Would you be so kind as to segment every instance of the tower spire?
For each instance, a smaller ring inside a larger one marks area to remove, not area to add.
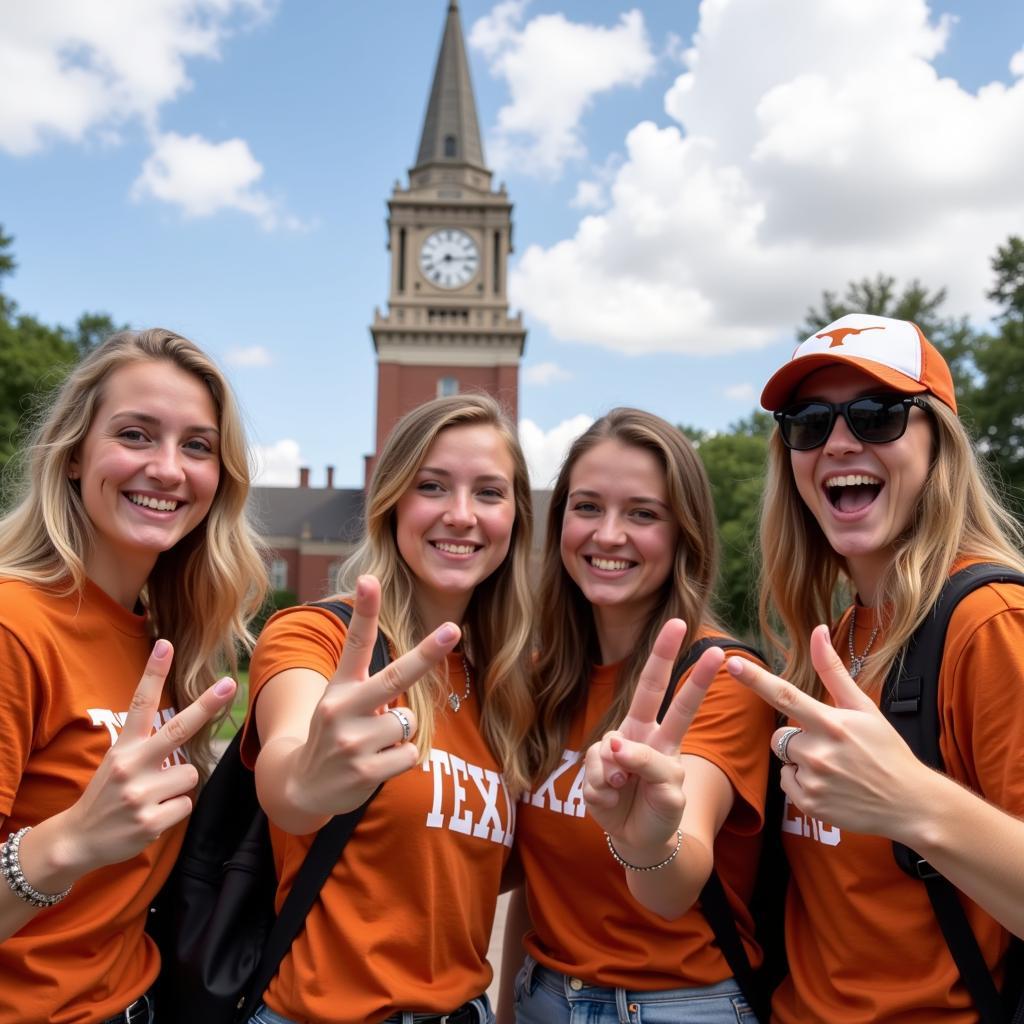
[[[448,9],[414,171],[431,164],[467,165],[486,171],[484,155],[457,0],[448,0]]]

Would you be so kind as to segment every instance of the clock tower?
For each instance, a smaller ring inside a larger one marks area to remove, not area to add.
[[[377,357],[376,452],[398,419],[413,407],[434,397],[468,391],[487,391],[499,401],[515,423],[518,410],[518,368],[527,335],[520,316],[510,317],[507,296],[507,261],[512,248],[511,203],[503,186],[493,191],[491,170],[486,168],[457,0],[450,0],[415,165],[410,169],[408,189],[397,183],[388,202],[388,247],[392,258],[387,313],[375,310],[371,332]],[[367,456],[367,482],[377,457]]]

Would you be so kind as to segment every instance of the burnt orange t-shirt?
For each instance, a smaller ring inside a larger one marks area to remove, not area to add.
[[[785,920],[790,974],[774,998],[772,1019],[780,1024],[876,1024],[897,1021],[901,1024],[972,1024],[979,1019],[943,938],[923,884],[905,875],[895,862],[890,839],[855,833],[804,815],[787,800],[782,824],[784,846],[793,871]],[[963,599],[953,613],[946,638],[939,680],[940,746],[947,774],[1013,815],[1024,817],[1024,588],[1007,585],[986,585]],[[963,896],[964,908],[987,962],[1000,984],[1009,935],[995,920]],[[855,650],[864,650],[876,621],[871,609],[857,607]],[[848,614],[839,622],[832,639],[845,662],[849,624]]]
[[[81,594],[60,597],[34,586],[9,580],[0,582],[0,817],[4,837],[26,825],[34,825],[71,806],[81,795],[119,733],[152,647],[145,616],[132,614],[90,582]],[[150,987],[158,972],[159,954],[144,930],[148,907],[169,873],[183,838],[184,821],[132,859],[93,871],[76,881],[66,901],[41,911],[16,934],[0,943],[0,1024],[88,1024],[118,1013]],[[173,716],[174,710],[166,705],[155,725]]]
[[[601,829],[587,813],[583,797],[583,742],[603,716],[616,694],[620,665],[598,666],[589,684],[586,705],[572,722],[562,762],[544,783],[522,798],[519,807],[516,843],[524,868],[532,929],[525,938],[525,948],[540,964],[595,985],[650,991],[710,985],[732,976],[699,905],[670,922],[644,908],[629,892],[623,868],[611,858]],[[774,711],[722,670],[714,679],[683,742],[682,751],[711,761],[727,776],[735,792],[734,805],[714,844],[715,861],[750,959],[756,966],[761,960],[747,906],[757,868],[768,771],[768,745],[774,726]]]
[[[515,811],[498,766],[479,732],[480,692],[476,685],[458,713],[438,709],[432,749],[428,761],[386,782],[353,835],[263,998],[272,1010],[294,1020],[354,1024],[380,1021],[402,1009],[444,1013],[485,992],[493,974],[486,957],[502,871],[514,840]],[[250,708],[242,756],[251,766],[259,750],[252,710],[263,684],[283,670],[302,667],[332,677],[344,645],[345,626],[326,609],[302,606],[278,612],[264,628],[252,660]],[[279,909],[315,836],[294,836],[272,826],[271,832],[279,881],[277,904]],[[461,696],[464,677],[461,656],[450,655],[448,672]]]

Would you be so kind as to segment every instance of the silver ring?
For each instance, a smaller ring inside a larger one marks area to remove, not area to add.
[[[783,765],[792,765],[795,763],[788,755],[788,748],[790,743],[794,736],[804,731],[801,727],[789,727],[781,733],[775,744],[774,751],[777,756]]]
[[[402,729],[401,743],[410,740],[411,731],[410,722],[408,717],[402,709],[398,708],[388,708],[386,712],[396,717]]]

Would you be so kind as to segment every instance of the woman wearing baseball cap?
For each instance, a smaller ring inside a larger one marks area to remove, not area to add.
[[[890,670],[900,662],[909,640],[930,614],[950,574],[974,563],[993,562],[1022,571],[1021,529],[993,495],[960,419],[948,364],[914,323],[851,313],[804,341],[765,386],[761,403],[776,416],[762,516],[762,625],[785,663],[785,681],[740,658],[729,659],[728,670],[790,719],[772,738],[772,748],[783,763],[783,838],[792,872],[785,927],[790,973],[774,997],[772,1019],[778,1022],[969,1022],[1002,1019],[976,1004],[943,937],[925,885],[898,867],[892,842],[905,844],[954,885],[981,954],[979,973],[1001,987],[1024,973],[1007,962],[1010,938],[1024,934],[1024,778],[1020,749],[1024,731],[1024,586],[991,582],[966,595],[954,609],[944,641],[938,680],[939,743],[945,774],[931,769],[918,759],[879,710]],[[852,594],[854,600],[837,621],[832,610]]]

